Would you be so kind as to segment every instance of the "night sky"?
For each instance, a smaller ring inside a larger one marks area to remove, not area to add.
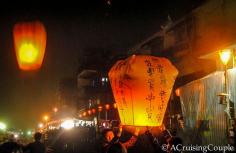
[[[51,109],[58,99],[57,98],[59,81],[64,78],[69,77],[75,77],[78,68],[80,64],[79,60],[82,56],[85,50],[89,48],[98,48],[117,52],[117,53],[127,52],[127,49],[132,47],[159,30],[161,25],[163,25],[169,14],[174,21],[179,18],[203,2],[202,0],[167,0],[164,2],[145,1],[111,0],[111,6],[104,0],[90,0],[91,4],[87,3],[67,4],[66,1],[62,2],[57,6],[53,4],[34,4],[31,6],[20,7],[16,5],[8,7],[1,5],[0,28],[0,121],[6,122],[9,127],[26,129],[35,127],[40,120],[43,114]],[[18,69],[13,44],[12,28],[16,22],[23,21],[28,21],[30,20],[39,20],[43,22],[47,31],[47,43],[45,56],[42,68],[38,71],[34,72],[23,72]]]

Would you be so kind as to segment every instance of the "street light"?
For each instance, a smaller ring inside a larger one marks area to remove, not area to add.
[[[227,91],[227,65],[230,59],[231,55],[231,49],[225,49],[219,52],[220,59],[222,63],[224,66],[224,89],[223,93],[219,94],[220,98],[221,96],[221,102],[219,103],[226,104],[228,105],[226,99],[227,94],[228,96]]]
[[[0,122],[0,130],[5,131],[6,129],[6,124],[2,122]]]
[[[49,119],[48,115],[45,115],[43,118],[45,122],[46,126],[46,131],[48,128],[48,119]]]
[[[231,56],[231,50],[229,49],[225,49],[219,52],[220,58],[223,64],[226,65],[227,65]]]
[[[108,117],[108,110],[110,109],[110,105],[108,104],[106,104],[105,107],[106,111],[105,112],[105,118],[107,121]]]
[[[47,115],[46,115],[42,118],[47,122],[49,118]]]
[[[231,140],[233,136],[232,135],[233,123],[232,123],[234,120],[234,103],[228,98],[226,97],[229,97],[228,90],[227,91],[228,87],[227,80],[228,82],[227,71],[227,65],[231,57],[232,52],[231,49],[225,49],[219,52],[220,58],[224,66],[224,93],[221,94],[221,100],[223,104],[226,104],[226,108],[225,112],[226,112],[229,118],[229,120],[227,119],[227,135],[229,138],[229,142],[231,137]]]
[[[43,124],[41,123],[39,123],[38,126],[40,129],[43,128]]]
[[[29,130],[28,132],[27,130],[27,135],[31,136],[32,134],[33,133]]]

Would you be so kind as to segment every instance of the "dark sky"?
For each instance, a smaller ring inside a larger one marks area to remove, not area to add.
[[[1,6],[0,27],[0,117],[0,121],[6,121],[10,127],[19,128],[33,128],[40,120],[42,115],[49,110],[57,100],[58,83],[62,78],[69,77],[75,77],[77,69],[80,63],[78,59],[87,48],[100,48],[117,52],[118,53],[126,52],[128,48],[132,47],[155,32],[158,31],[169,15],[175,20],[182,16],[193,8],[200,4],[203,0],[167,0],[164,2],[147,1],[121,0],[111,0],[111,5],[107,5],[106,0],[89,0],[90,4],[74,3],[59,2],[59,5],[53,4],[38,4],[20,7],[17,4],[9,7]],[[17,66],[13,45],[12,29],[15,23],[22,21],[33,20],[35,19],[42,21],[46,27],[47,33],[47,43],[46,52],[42,68],[39,71],[30,73],[20,71]]]

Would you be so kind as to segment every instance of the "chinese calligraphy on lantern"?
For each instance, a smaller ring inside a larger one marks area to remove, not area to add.
[[[109,78],[111,85],[115,101],[116,101],[119,114],[122,124],[126,125],[143,126],[157,126],[161,125],[163,120],[167,105],[172,89],[175,79],[178,73],[177,69],[172,65],[170,61],[165,58],[156,57],[152,56],[139,55],[130,57],[125,60],[119,61],[113,66],[109,72]]]

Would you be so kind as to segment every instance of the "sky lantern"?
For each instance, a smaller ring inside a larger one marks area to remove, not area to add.
[[[25,70],[35,70],[40,68],[42,64],[44,56],[46,45],[46,31],[44,26],[41,22],[37,21],[33,22],[26,22],[18,23],[14,26],[13,33],[15,50],[18,63],[20,69]]]
[[[121,122],[121,124],[125,125],[138,126],[159,126],[162,124],[164,116],[172,89],[173,86],[178,73],[177,69],[174,67],[168,59],[158,57],[142,55],[137,56],[133,55],[125,60],[120,60],[110,69],[109,74],[109,78],[115,100],[118,110]]]

